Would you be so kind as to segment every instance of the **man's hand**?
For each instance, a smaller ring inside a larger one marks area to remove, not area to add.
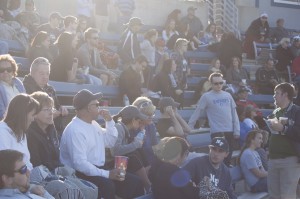
[[[103,109],[99,111],[99,115],[101,115],[104,119],[106,121],[111,121],[112,119],[112,117],[109,111],[105,109]]]
[[[126,171],[121,169],[113,169],[109,171],[109,179],[120,181],[124,181],[125,179]]]
[[[280,124],[282,123],[277,120],[271,120],[271,128],[276,131],[279,132],[283,131],[284,127],[283,124]]]

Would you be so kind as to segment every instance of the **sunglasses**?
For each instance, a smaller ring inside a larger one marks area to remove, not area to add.
[[[9,68],[0,68],[0,73],[4,73],[5,71],[9,73],[12,72],[13,72],[13,68],[11,67],[7,67]]]
[[[223,85],[224,82],[214,82],[213,85]]]
[[[23,175],[26,174],[28,169],[26,165],[23,166],[19,169],[14,171],[14,172],[19,173]]]

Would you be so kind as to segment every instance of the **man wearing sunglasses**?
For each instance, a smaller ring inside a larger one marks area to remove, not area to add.
[[[207,116],[210,126],[211,138],[218,137],[225,137],[230,146],[229,154],[225,160],[225,163],[228,167],[230,164],[231,156],[235,139],[238,139],[240,135],[240,128],[238,116],[236,110],[236,105],[232,97],[229,93],[222,90],[223,84],[224,84],[223,75],[220,73],[213,73],[209,76],[209,80],[212,86],[212,90],[203,94],[198,102],[197,107],[190,119],[188,124],[193,129],[198,119],[200,119],[200,124],[203,124]]]
[[[0,150],[0,163],[1,161],[0,168],[0,198],[3,199],[9,198],[20,199],[29,199],[27,198],[36,199],[40,199],[44,198],[53,199],[53,197],[49,195],[49,193],[43,190],[39,190],[42,191],[37,195],[33,193],[35,188],[30,188],[30,183],[29,178],[30,172],[25,164],[23,160],[23,154],[17,151],[13,150]]]

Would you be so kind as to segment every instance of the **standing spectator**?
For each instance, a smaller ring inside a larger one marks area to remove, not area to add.
[[[177,111],[177,109],[180,104],[174,101],[174,99],[170,97],[164,97],[160,99],[159,104],[159,109],[161,113],[161,117],[158,119],[157,126],[158,133],[159,133],[161,138],[165,137],[169,137],[176,136],[185,138],[185,136],[191,132],[191,129]]]
[[[78,38],[76,34],[74,34],[67,32],[63,32],[59,37],[56,43],[55,43],[59,51],[59,53],[58,57],[54,60],[52,66],[51,64],[51,68],[50,79],[52,80],[64,82],[80,83],[84,83],[87,81],[83,78],[77,78],[78,60],[76,57],[76,47],[78,42]]]
[[[86,18],[82,17],[79,17],[78,20],[77,33],[76,33],[78,37],[79,41],[77,47],[79,47],[83,44],[85,39],[84,38],[84,33],[88,27],[87,25],[87,21]]]
[[[50,199],[54,199],[54,197],[50,196],[48,192],[45,192],[44,188],[38,185],[35,186],[35,190],[30,185],[29,181],[30,171],[23,160],[25,155],[19,151],[6,149],[8,150],[1,150],[0,153],[0,185],[1,183],[0,192],[0,198],[4,199],[13,198],[24,199],[28,198],[37,199],[42,199],[46,198]]]
[[[190,31],[194,34],[192,35],[198,36],[199,32],[202,31],[203,31],[203,25],[201,21],[198,17],[195,16],[195,10],[197,10],[197,8],[190,6],[187,10],[187,16],[186,16],[181,19],[181,23],[188,24],[189,24],[190,28]]]
[[[164,30],[162,32],[162,37],[165,42],[166,44],[170,38],[175,34],[179,35],[177,34],[179,34],[176,30],[176,21],[173,19],[168,19],[170,20],[166,20],[168,21],[166,22]]]
[[[127,24],[124,24],[128,27],[127,28],[123,33],[121,37],[119,45],[119,49],[118,49],[120,57],[124,64],[130,64],[135,58],[141,54],[141,50],[137,35],[141,28],[143,24],[140,18],[134,17],[132,18],[131,18]]]
[[[99,31],[93,28],[89,28],[85,31],[84,35],[85,39],[85,43],[77,50],[77,56],[79,63],[79,67],[89,67],[89,74],[94,76],[98,78],[94,78],[92,80],[96,85],[100,85],[99,78],[101,79],[102,83],[102,85],[112,85],[115,80],[116,76],[116,74],[115,74],[108,69],[103,63],[101,59],[99,50],[97,49],[98,45],[99,37]]]
[[[13,98],[17,95],[21,93],[25,93],[25,89],[21,81],[16,77],[17,75],[18,67],[14,59],[8,54],[4,55],[0,55],[0,118],[3,119],[5,115],[8,105]]]
[[[279,78],[275,69],[274,64],[274,60],[270,58],[265,62],[267,63],[263,66],[257,69],[255,76],[256,76],[256,83],[258,91],[258,93],[262,94],[266,94],[271,95],[274,93],[274,88],[279,82]]]
[[[29,170],[34,169],[30,161],[30,154],[27,145],[27,136],[25,132],[33,120],[34,119],[34,115],[38,112],[39,108],[39,103],[28,95],[26,94],[20,94],[12,99],[8,107],[7,113],[4,118],[0,123],[0,127],[1,131],[0,136],[0,150],[9,149],[16,150],[24,154],[24,161]]]
[[[119,27],[118,27],[121,32],[123,24],[127,23],[131,18],[134,11],[136,7],[135,4],[135,0],[115,0],[114,6],[115,6],[117,13],[117,23]]]
[[[232,58],[235,57],[239,57],[240,60],[242,60],[242,42],[238,39],[236,37],[234,33],[233,32],[229,32],[223,34],[221,39],[219,51],[219,57],[222,65],[224,65],[227,69],[230,68]]]
[[[204,181],[208,178],[208,180],[213,186],[218,188],[226,192],[230,199],[235,199],[237,198],[233,190],[232,181],[228,167],[223,163],[224,159],[229,155],[230,146],[224,137],[219,137],[213,138],[209,147],[209,154],[201,157],[197,157],[191,160],[184,168],[186,170],[190,173],[191,181],[198,185],[200,183]]]
[[[26,93],[31,94],[37,91],[41,91],[46,92],[49,96],[53,98],[55,107],[54,115],[55,121],[55,126],[60,135],[61,134],[63,130],[62,117],[68,115],[68,111],[65,106],[61,106],[57,98],[56,93],[54,89],[51,85],[48,84],[49,80],[50,72],[50,65],[49,61],[45,58],[39,57],[34,60],[31,65],[30,70],[30,74],[26,75],[24,78],[23,82],[26,92]]]
[[[157,157],[149,172],[149,177],[152,183],[152,187],[154,198],[159,199],[164,199],[168,198],[177,199],[181,199],[185,198],[192,199],[198,199],[199,187],[195,186],[191,181],[190,177],[185,177],[188,175],[186,171],[179,167],[184,161],[189,153],[188,149],[189,145],[186,140],[178,137],[171,137],[169,138],[163,138],[162,140],[156,148],[156,155]]]
[[[115,198],[116,194],[123,198],[133,198],[143,194],[143,189],[142,182],[135,176],[127,172],[125,178],[120,175],[121,170],[105,166],[105,148],[110,148],[114,146],[118,136],[117,130],[110,114],[107,110],[99,110],[99,104],[98,99],[102,97],[101,93],[94,94],[85,89],[78,92],[73,99],[73,105],[76,110],[76,115],[65,129],[61,139],[60,150],[60,159],[63,164],[76,170],[77,177],[87,180],[98,186],[98,199],[103,198]],[[106,129],[102,128],[95,120],[99,117],[100,114],[106,122]]]
[[[278,43],[282,38],[286,38],[289,37],[289,33],[285,27],[284,29],[284,22],[285,22],[283,18],[278,18],[280,19],[277,19],[276,23],[276,27],[272,30],[270,34],[270,38],[272,39],[273,43]]]
[[[289,81],[288,75],[289,77],[287,66],[291,66],[292,60],[293,60],[293,56],[290,45],[290,39],[288,38],[282,38],[280,42],[278,43],[280,44],[276,49],[276,57],[278,61],[276,65],[276,69],[278,70],[279,74],[279,76],[285,79],[285,81]]]
[[[56,12],[54,12],[50,14],[48,23],[43,24],[38,27],[37,32],[42,31],[44,31],[48,33],[50,37],[50,44],[52,44],[56,41],[58,37],[61,33],[61,30],[59,28],[60,24],[64,18],[62,17],[60,13]]]
[[[32,63],[36,58],[41,57],[47,58],[51,64],[53,62],[54,56],[51,52],[50,47],[50,36],[47,32],[43,31],[39,31],[33,39],[31,43],[27,54],[28,54],[29,61]]]
[[[237,57],[233,57],[232,60],[230,68],[227,70],[226,77],[227,83],[232,84],[233,89],[234,93],[238,91],[241,87],[246,87],[248,84],[249,78],[248,73],[246,69],[242,67],[242,61]]]
[[[266,13],[262,13],[258,19],[254,20],[248,28],[246,32],[246,36],[244,46],[244,50],[247,54],[247,58],[252,59],[254,59],[254,52],[253,41],[257,41],[261,38],[262,32],[265,37],[265,39],[268,39],[269,37],[269,29],[268,16]]]
[[[229,93],[222,90],[223,84],[224,84],[223,77],[222,73],[212,73],[209,78],[212,86],[212,90],[203,94],[199,101],[196,109],[192,116],[191,116],[188,125],[193,129],[198,119],[202,119],[199,124],[202,124],[207,115],[210,127],[211,138],[218,137],[225,137],[229,145],[229,154],[226,159],[225,162],[226,165],[230,165],[231,155],[232,151],[234,150],[233,147],[240,135],[240,130],[239,121],[236,110],[236,105],[232,97]]]
[[[238,159],[238,161],[241,167],[244,178],[245,177],[246,181],[250,188],[251,192],[268,192],[267,181],[268,172],[265,169],[262,164],[262,161],[257,151],[255,150],[261,147],[263,141],[263,137],[262,133],[258,130],[252,130],[254,131],[250,131],[246,138],[245,145],[242,149],[240,155]]]
[[[155,43],[157,39],[158,35],[158,34],[157,30],[153,29],[152,29],[148,31],[147,31],[144,36],[144,40],[140,43],[141,53],[143,55],[147,58],[148,64],[148,66],[143,70],[144,80],[144,86],[145,88],[149,88],[149,84],[153,77],[153,76],[155,69]]]
[[[295,58],[300,56],[300,36],[295,36],[293,39],[293,44],[292,42],[291,50],[293,54],[294,59]]]
[[[180,23],[181,15],[181,10],[177,9],[174,9],[169,15],[168,13],[167,20],[165,21],[169,21],[174,20],[175,22],[175,29],[178,30],[178,27]]]
[[[144,80],[142,71],[146,66],[147,68],[148,62],[145,56],[141,55],[135,59],[134,63],[130,65],[130,66],[121,73],[119,80],[119,86],[121,93],[120,93],[122,98],[126,94],[129,100],[130,104],[137,98],[141,96],[144,92],[142,91],[142,87]]]
[[[300,110],[299,106],[293,104],[294,88],[290,83],[282,83],[275,86],[274,93],[275,104],[278,108],[273,111],[274,120],[271,120],[270,128],[278,134],[273,133],[271,134],[269,144],[268,180],[268,191],[271,198],[296,198],[297,187],[300,176],[300,171],[299,156],[299,151],[296,150],[296,145],[299,145],[300,139],[299,141],[300,120],[299,113],[300,115]],[[279,120],[279,117],[287,117],[287,120]]]

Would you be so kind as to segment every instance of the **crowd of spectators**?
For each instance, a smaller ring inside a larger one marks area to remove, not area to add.
[[[4,51],[0,58],[0,127],[0,163],[9,158],[8,164],[1,165],[0,197],[10,195],[37,195],[51,199],[51,189],[45,191],[43,187],[29,188],[28,184],[30,172],[43,165],[52,173],[59,167],[71,169],[78,178],[88,181],[97,186],[98,198],[113,198],[117,195],[123,198],[132,198],[153,192],[154,198],[200,198],[206,195],[203,191],[206,186],[213,187],[215,196],[235,199],[229,168],[232,166],[232,152],[237,149],[241,149],[238,161],[251,192],[268,192],[273,197],[294,197],[299,176],[298,152],[293,146],[299,146],[299,121],[300,108],[292,103],[294,88],[292,84],[279,82],[288,80],[288,66],[293,65],[292,69],[296,74],[295,81],[299,80],[299,37],[293,38],[291,46],[288,33],[284,27],[284,19],[278,19],[276,28],[271,31],[268,22],[268,16],[265,12],[248,27],[244,44],[231,32],[223,33],[221,38],[216,23],[210,22],[206,27],[196,15],[197,8],[192,6],[187,8],[187,15],[182,17],[179,9],[172,11],[167,17],[164,29],[161,33],[155,29],[150,29],[142,36],[143,19],[133,16],[135,5],[133,0],[115,0],[115,6],[118,11],[117,30],[125,29],[120,38],[117,52],[113,52],[117,61],[117,68],[112,68],[107,63],[105,51],[109,51],[101,45],[99,32],[108,30],[108,1],[78,0],[77,16],[63,16],[57,12],[52,12],[47,20],[43,19],[36,10],[33,0],[25,0],[25,11],[21,10],[21,0],[10,0],[0,4],[0,37],[3,41]],[[78,92],[72,100],[77,114],[65,128],[62,117],[69,115],[67,108],[61,105],[49,80],[81,84],[92,84],[98,86],[119,86],[121,97],[128,100],[118,114],[113,116],[106,110],[101,108],[98,100],[103,97],[101,93],[93,93],[85,89]],[[188,78],[191,74],[190,61],[185,55],[188,50],[199,51],[204,46],[218,54],[212,62],[209,77],[198,86],[197,107],[187,123],[178,112],[184,103],[183,92],[188,89]],[[249,73],[243,66],[243,49],[249,58],[254,58],[253,41],[262,42],[278,42],[276,53],[276,60],[269,58],[256,72],[256,81],[254,85],[250,80]],[[208,155],[199,158],[188,153],[191,149],[187,138],[195,128],[207,126],[207,121],[210,128],[211,142]],[[18,41],[24,49],[24,55],[31,63],[29,74],[25,75],[22,81],[17,77],[19,67],[8,51],[6,39]],[[246,98],[252,92],[274,95],[276,109],[270,119],[265,123],[257,105]],[[155,125],[153,120],[156,108],[154,101],[147,97],[149,90],[161,93],[156,107],[160,110],[160,117]],[[128,165],[123,168],[115,168],[114,156],[127,156]],[[20,175],[24,178],[23,189],[15,182]],[[97,123],[99,116],[105,120],[105,128]],[[102,9],[96,9],[102,3],[107,6]],[[159,143],[156,132],[162,139]],[[259,129],[269,129],[270,133]],[[10,189],[18,189],[11,193]]]

